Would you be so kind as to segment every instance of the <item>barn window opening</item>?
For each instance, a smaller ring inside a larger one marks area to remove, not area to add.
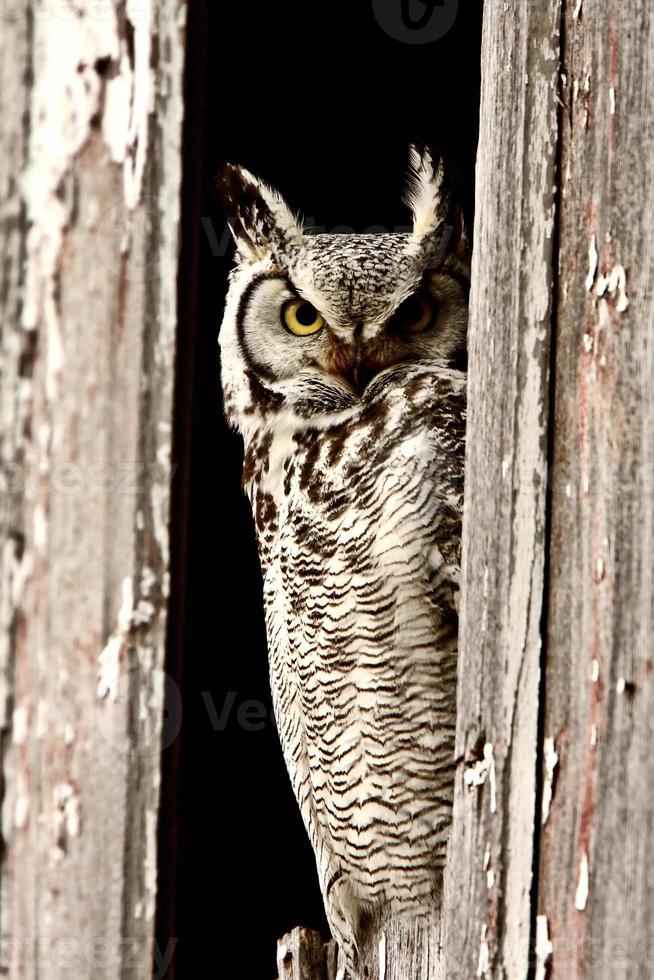
[[[380,12],[382,5],[309,3],[244,5],[234,0],[200,0],[189,7],[185,108],[183,200],[178,311],[179,321],[173,455],[176,468],[172,508],[172,579],[167,671],[182,695],[181,735],[164,752],[159,841],[158,950],[176,940],[166,976],[184,978],[212,968],[227,976],[274,977],[277,940],[297,924],[328,934],[313,856],[285,768],[272,713],[259,567],[251,512],[241,487],[242,445],[223,420],[217,339],[234,247],[216,192],[216,177],[225,161],[241,164],[278,189],[316,232],[406,231],[411,217],[401,202],[409,142],[437,145],[456,167],[468,230],[472,230],[480,84],[481,0],[466,0],[443,35],[419,44]]]

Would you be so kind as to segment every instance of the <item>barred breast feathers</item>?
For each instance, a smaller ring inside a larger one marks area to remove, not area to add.
[[[254,440],[256,460],[249,483],[261,549],[273,695],[287,765],[317,857],[324,894],[332,880],[347,913],[368,916],[377,908],[428,912],[438,897],[438,871],[444,860],[451,805],[456,679],[456,615],[463,478],[464,377],[456,371],[434,371],[422,366],[402,370],[403,383],[371,391],[368,403],[335,419],[291,420]]]

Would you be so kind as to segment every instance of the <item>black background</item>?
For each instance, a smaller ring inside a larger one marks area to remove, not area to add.
[[[280,189],[290,204],[324,230],[404,227],[409,217],[400,201],[410,140],[437,143],[457,165],[468,219],[471,223],[474,162],[478,125],[481,0],[461,0],[457,23],[445,38],[428,45],[407,45],[388,37],[375,21],[370,1],[339,3],[334,0],[249,4],[239,0],[194,0],[189,9],[181,270],[179,288],[179,341],[174,444],[172,609],[167,669],[183,693],[182,735],[165,751],[161,826],[158,942],[163,949],[177,936],[174,964],[165,976],[184,980],[199,977],[275,980],[275,939],[299,923],[327,931],[311,853],[290,787],[270,710],[260,577],[248,505],[240,489],[241,444],[223,423],[218,376],[217,333],[232,254],[213,185],[223,160],[241,163]],[[242,725],[244,701],[264,704],[269,719],[262,723],[254,709],[247,717],[256,724]],[[232,700],[233,708],[218,731],[210,707],[220,716]]]

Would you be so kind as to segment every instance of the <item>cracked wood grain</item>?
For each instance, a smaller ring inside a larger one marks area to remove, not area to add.
[[[552,308],[556,165],[558,140],[557,95],[559,80],[559,0],[533,4],[490,1],[485,6],[482,63],[481,129],[477,165],[476,212],[469,340],[469,385],[456,756],[460,758],[446,880],[446,975],[451,978],[499,977],[522,980],[527,976],[533,915],[531,893],[537,794],[538,726],[542,643],[540,625],[544,600],[550,335]]]
[[[555,412],[545,734],[553,739],[558,757],[557,778],[541,848],[539,912],[548,919],[552,951],[549,966],[550,978],[632,980],[650,975],[654,943],[654,844],[654,797],[651,787],[651,722],[654,712],[654,480],[654,293],[654,140],[651,123],[654,112],[654,14],[645,0],[603,4],[584,3],[578,14],[566,3],[565,26],[559,281],[556,331]]]
[[[128,9],[118,0],[98,10],[64,0],[54,9],[13,2],[0,31],[2,122],[0,164],[4,260],[2,272],[1,476],[0,716],[2,720],[3,842],[0,916],[2,968],[13,979],[151,976],[153,958],[162,970],[173,948],[153,951],[160,751],[174,735],[178,717],[164,719],[165,680],[163,662],[168,596],[168,506],[174,462],[170,459],[185,5],[167,0],[151,0]]]

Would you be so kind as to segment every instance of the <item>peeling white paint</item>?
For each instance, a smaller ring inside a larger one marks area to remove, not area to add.
[[[491,743],[487,743],[484,748],[484,758],[488,761],[489,765],[490,797],[490,813],[495,815],[497,808],[496,779],[496,774],[493,747]]]
[[[148,150],[149,120],[154,107],[154,76],[152,66],[153,0],[126,3],[125,14],[133,29],[133,65],[124,39],[120,39],[115,5],[103,4],[103,17],[94,16],[92,5],[80,4],[78,0],[58,0],[58,17],[34,17],[34,62],[37,66],[32,90],[30,138],[28,164],[20,182],[29,224],[26,252],[26,275],[22,321],[25,330],[41,329],[45,339],[46,395],[51,401],[56,397],[65,354],[57,292],[57,281],[62,247],[72,205],[67,186],[73,163],[92,133],[92,122],[102,108],[102,133],[112,160],[123,165],[124,196],[127,209],[133,209],[140,200]],[[108,60],[119,66],[118,72],[106,81],[96,69],[98,63]]]
[[[559,758],[555,748],[555,741],[553,737],[546,737],[544,741],[544,782],[542,802],[542,826],[546,824],[549,818],[553,794],[554,777]]]
[[[483,870],[487,871],[490,865],[491,857],[491,847],[489,842],[487,842],[484,855],[483,864]]]
[[[103,135],[113,161],[123,165],[123,189],[126,208],[129,212],[137,206],[141,198],[143,178],[148,149],[149,129],[149,119],[154,107],[154,78],[151,64],[152,46],[152,0],[143,0],[137,5],[127,3],[126,16],[133,29],[133,64],[130,59],[125,42],[121,44],[118,73],[107,82],[102,128]]]
[[[108,81],[106,89],[102,125],[102,131],[104,139],[109,149],[112,162],[124,164],[127,153],[127,139],[129,130],[130,114],[130,105],[133,87],[133,74],[127,53],[124,49],[121,54],[119,73]]]
[[[145,812],[145,849],[143,870],[144,874],[143,882],[145,909],[147,921],[153,921],[156,907],[157,889],[157,834],[158,814],[155,806]]]
[[[81,806],[78,791],[69,780],[55,785],[53,789],[53,825],[54,843],[51,852],[53,860],[57,863],[62,860],[67,852],[69,842],[80,836],[81,826]]]
[[[477,761],[466,769],[464,773],[464,783],[470,789],[478,788],[484,784],[488,777],[490,788],[490,813],[494,814],[497,808],[495,763],[492,743],[486,743],[484,747],[484,755],[483,759]]]
[[[616,115],[616,91],[614,87],[610,87],[609,92],[609,97],[610,115]]]
[[[592,289],[594,284],[599,262],[599,255],[597,249],[596,235],[593,233],[591,240],[588,253],[589,270],[586,280],[586,289],[589,293]]]
[[[598,298],[604,296],[608,287],[609,281],[609,277],[599,273],[596,284],[595,293]]]
[[[379,943],[378,960],[379,958],[379,980],[385,980],[386,974],[386,955],[387,951],[386,944],[386,934],[382,931]]]
[[[30,802],[29,797],[25,795],[17,798],[15,806],[14,825],[17,830],[21,830],[24,829],[28,822],[30,809]]]
[[[37,442],[39,449],[39,469],[42,473],[46,473],[49,468],[49,449],[51,442],[52,428],[49,422],[45,421],[38,426],[37,433]]]
[[[47,734],[48,728],[48,703],[44,698],[40,698],[37,705],[36,726],[36,735],[39,740],[43,740]]]
[[[20,746],[25,745],[27,741],[29,728],[29,712],[27,706],[19,706],[14,709],[12,717],[12,740],[15,746]]]
[[[592,336],[588,333],[584,333],[583,338],[583,343],[584,349],[586,353],[591,353],[593,349],[594,344]]]
[[[154,619],[156,612],[156,608],[153,603],[146,599],[140,599],[132,617],[132,623],[136,626],[149,624]]]
[[[126,205],[130,210],[137,206],[140,198],[148,148],[149,118],[154,106],[154,81],[151,57],[153,19],[152,0],[142,0],[138,8],[138,15],[133,5],[127,4],[126,14],[134,30],[134,65],[131,98],[131,113],[127,138],[127,154],[124,173],[124,189]]]
[[[34,63],[38,66],[32,91],[29,162],[21,183],[29,224],[26,246],[26,273],[22,325],[27,330],[42,328],[45,339],[46,395],[51,400],[55,398],[64,357],[60,318],[56,293],[58,268],[64,233],[68,223],[70,204],[62,190],[74,159],[84,146],[91,131],[91,120],[98,111],[103,82],[95,69],[95,62],[106,58],[115,59],[118,53],[117,21],[113,7],[107,9],[107,17],[95,18],[87,15],[71,0],[59,0],[64,16],[34,19]]]
[[[492,868],[487,871],[487,888],[490,892],[494,886],[495,880],[495,876],[494,871]]]
[[[167,567],[169,558],[169,537],[168,533],[169,501],[169,488],[167,484],[154,482],[151,488],[150,498],[154,537],[159,549],[162,564]]]
[[[477,976],[479,978],[488,976],[490,967],[490,953],[487,938],[487,924],[483,924],[481,930],[481,935],[480,946],[477,970]]]
[[[576,22],[580,18],[582,11],[583,4],[583,0],[577,0],[575,8],[573,12],[573,18]]]
[[[18,830],[23,830],[28,824],[30,813],[30,804],[29,787],[26,775],[19,770],[16,775],[16,798],[14,808],[14,827]]]
[[[32,523],[33,521],[33,540],[34,546],[37,551],[42,553],[46,551],[48,534],[47,531],[47,523],[45,509],[42,504],[38,503],[33,507]]]
[[[613,297],[617,297],[616,308],[618,313],[624,313],[630,304],[626,293],[627,281],[626,271],[622,265],[618,264],[606,275],[600,272],[597,276],[598,271],[599,257],[597,251],[595,234],[593,234],[589,251],[589,271],[586,281],[586,288],[589,293],[594,288],[595,296],[599,299],[603,298],[607,292]]]
[[[593,658],[591,665],[591,679],[593,683],[597,683],[599,679],[600,671],[600,667],[598,658]]]
[[[147,598],[149,595],[157,579],[155,572],[147,565],[143,567],[141,574],[141,595]]]
[[[134,605],[132,578],[128,576],[122,582],[122,603],[118,614],[116,629],[99,656],[100,674],[97,690],[97,696],[101,699],[109,698],[113,701],[117,698],[120,669],[120,662],[125,651],[132,624]]]
[[[597,745],[598,739],[598,730],[596,724],[592,724],[590,731],[590,744],[594,749]]]
[[[578,883],[575,896],[575,908],[579,911],[584,911],[586,908],[589,890],[589,879],[588,858],[585,851],[581,859],[579,873]]]
[[[623,694],[626,689],[626,680],[624,677],[620,677],[616,684],[616,694]]]
[[[616,309],[618,313],[622,313],[626,311],[629,305],[629,300],[626,293],[627,281],[627,277],[626,272],[623,266],[618,264],[613,269],[609,275],[608,280],[608,289],[610,294],[617,297]]]
[[[538,915],[536,919],[536,961],[535,980],[546,980],[548,964],[552,957],[554,950],[549,934],[548,921],[546,915]]]

